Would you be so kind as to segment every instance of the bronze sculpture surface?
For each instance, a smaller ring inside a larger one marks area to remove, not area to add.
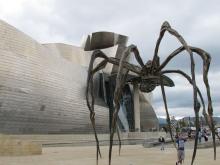
[[[87,84],[86,95],[87,105],[90,111],[90,117],[91,121],[94,131],[95,137],[97,144],[97,150],[96,154],[97,162],[98,164],[98,155],[101,156],[98,139],[95,126],[95,119],[94,102],[95,100],[93,90],[93,78],[94,74],[105,67],[109,63],[118,66],[118,70],[116,78],[116,85],[114,93],[114,112],[113,114],[110,132],[109,162],[109,165],[111,164],[112,150],[113,140],[114,134],[117,128],[117,124],[118,114],[120,106],[120,100],[122,96],[122,91],[125,84],[131,82],[139,84],[140,91],[145,92],[150,92],[154,90],[156,86],[161,86],[161,88],[169,129],[170,127],[170,120],[169,113],[167,105],[166,96],[164,86],[174,87],[173,81],[168,77],[164,74],[174,73],[179,74],[186,78],[193,88],[193,95],[194,111],[196,119],[196,127],[197,131],[195,139],[194,148],[191,164],[193,164],[196,154],[198,137],[199,123],[199,116],[200,104],[202,104],[202,112],[209,126],[212,131],[213,144],[214,152],[214,159],[216,159],[215,131],[213,119],[213,112],[212,101],[210,92],[210,88],[208,78],[208,74],[211,58],[209,54],[205,51],[199,48],[193,47],[188,45],[181,35],[169,25],[169,23],[165,21],[162,25],[160,31],[159,37],[156,43],[156,46],[154,52],[153,59],[144,64],[137,48],[135,45],[131,45],[126,48],[123,53],[120,59],[115,58],[111,57],[107,57],[102,51],[98,49],[93,52],[88,70]],[[177,38],[177,39],[183,45],[177,49],[170,54],[161,64],[159,59],[158,52],[161,41],[166,31]],[[190,76],[181,70],[168,70],[164,69],[169,62],[175,57],[181,53],[182,51],[186,51],[190,55],[191,69],[191,74]],[[199,88],[197,87],[195,77],[195,67],[194,54],[198,55],[203,61],[203,81],[205,85],[208,104],[207,110],[208,115],[206,111],[206,106],[202,95]],[[131,53],[134,54],[139,66],[126,62],[126,59]],[[95,61],[97,58],[101,58],[103,60],[95,66],[93,66]],[[128,76],[128,72],[133,72],[134,74]],[[171,138],[174,142],[171,130],[171,128],[170,131]]]

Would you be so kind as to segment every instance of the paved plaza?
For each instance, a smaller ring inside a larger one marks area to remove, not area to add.
[[[43,154],[34,156],[22,156],[8,157],[4,156],[0,157],[0,165],[96,165],[95,152],[96,149],[95,146],[83,147],[49,147],[43,148]],[[170,147],[170,145],[167,146],[164,151],[160,151],[159,146],[154,148],[145,148],[141,145],[126,145],[122,147],[121,156],[118,156],[118,147],[116,146],[113,148],[114,152],[113,151],[112,165],[170,165],[175,164],[176,158],[176,153],[175,149]],[[220,147],[217,147],[217,159],[215,162],[213,159],[213,148],[203,149],[198,149],[195,165],[220,165],[220,156],[219,158],[220,151]],[[108,146],[101,146],[101,149],[103,158],[99,160],[99,165],[107,165],[108,159]],[[186,149],[186,158],[184,164],[189,165],[191,160],[192,149]]]

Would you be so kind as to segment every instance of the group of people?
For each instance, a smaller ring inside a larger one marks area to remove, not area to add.
[[[176,165],[182,164],[184,160],[185,156],[185,143],[189,137],[183,135],[185,134],[181,133],[178,133],[175,137],[175,141],[177,145],[177,160]],[[200,144],[202,140],[203,137],[204,139],[204,141],[208,141],[208,135],[206,129],[202,129],[202,130],[200,128],[198,135],[198,139]],[[160,136],[161,137],[157,140],[160,142],[161,146],[160,150],[164,150],[165,141],[164,137]]]
[[[187,140],[187,137],[184,137],[183,134],[179,133],[181,134],[177,134],[176,138],[177,148],[177,152],[178,162],[177,160],[176,165],[177,165],[180,163],[181,165],[184,160],[185,156],[184,148],[184,144]],[[204,139],[204,141],[208,141],[208,137],[207,130],[205,129],[200,130],[202,129],[200,129],[198,135],[198,139],[200,144],[202,140],[203,137]]]

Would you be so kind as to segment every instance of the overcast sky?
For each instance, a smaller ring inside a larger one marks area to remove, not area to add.
[[[111,31],[129,36],[129,44],[135,44],[139,49],[142,57],[144,61],[151,60],[161,24],[166,20],[183,36],[189,45],[200,47],[211,54],[212,60],[209,74],[209,78],[214,109],[214,114],[220,117],[220,105],[219,101],[220,97],[220,70],[220,0],[186,0],[182,1],[178,0],[138,0],[134,1],[130,0],[0,0],[0,18],[10,24],[29,35],[33,38],[42,43],[55,42],[67,43],[73,45],[80,45],[81,39],[83,35],[96,31]],[[174,80],[176,87],[172,88],[166,88],[168,103],[170,114],[178,117],[183,116],[193,116],[192,93],[192,87],[182,78],[176,75],[171,77]],[[159,52],[162,61],[175,49],[180,46],[177,40],[166,33]],[[190,64],[189,57],[181,53],[167,68],[181,69],[188,72]],[[158,116],[165,116],[164,106],[162,100],[160,87],[153,92],[153,106]],[[197,83],[203,92],[205,98],[206,97],[203,83],[202,82],[202,63],[200,59],[196,57],[196,63]]]

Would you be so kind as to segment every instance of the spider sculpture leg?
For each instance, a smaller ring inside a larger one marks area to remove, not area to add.
[[[115,108],[112,119],[112,122],[110,136],[109,156],[109,165],[111,164],[112,149],[114,134],[116,129],[116,125],[118,117],[118,113],[120,108],[120,101],[122,93],[122,89],[124,88],[126,81],[127,75],[129,71],[129,69],[127,69],[125,61],[126,59],[130,54],[132,52],[136,53],[135,51],[137,50],[136,46],[132,45],[130,45],[130,46],[126,48],[122,55],[122,56],[120,60],[118,71],[116,79],[116,85],[114,93],[114,98]]]
[[[193,84],[193,88],[194,104],[194,109],[196,112],[197,98],[196,86],[195,75],[195,65],[192,51],[191,50],[184,39],[183,38],[176,30],[172,29],[168,22],[165,21],[162,25],[161,28],[159,37],[157,41],[154,53],[153,62],[154,63],[155,63],[157,58],[158,58],[158,52],[160,43],[166,31],[168,31],[170,34],[175,36],[180,42],[188,53],[189,53],[191,61],[191,72]],[[157,66],[156,63],[155,66]],[[154,69],[153,67],[152,69]]]
[[[95,118],[94,105],[95,97],[94,99],[93,88],[93,75],[100,70],[104,68],[108,62],[114,65],[119,65],[119,60],[115,58],[108,58],[104,53],[99,50],[97,50],[93,52],[90,62],[88,70],[87,85],[86,91],[86,95],[87,105],[90,111],[90,118],[93,128],[95,136],[97,147],[97,152],[96,157],[97,163],[98,165],[98,153],[101,157],[100,147],[99,149],[99,143],[95,127]],[[130,70],[136,73],[138,73],[140,72],[140,68],[136,66],[136,67],[131,65],[131,64],[124,62],[123,62],[125,66],[126,67]],[[105,60],[101,61],[93,70],[93,65],[95,61],[98,58],[102,58]],[[119,141],[119,153],[120,155],[121,143],[120,136],[119,132],[117,132]],[[89,96],[89,92],[90,90],[91,98],[91,102],[90,104]],[[137,58],[139,54],[138,53],[137,55],[138,51],[135,56]]]
[[[209,54],[203,50],[199,48],[191,47],[190,48],[191,50],[196,53],[202,58],[203,62],[203,81],[206,82],[207,85],[205,86],[209,86],[208,79],[208,69],[210,64],[211,58]],[[158,71],[163,69],[169,62],[169,61],[177,55],[184,50],[185,50],[184,47],[181,47],[177,49],[172,53],[168,56],[168,57],[161,65],[158,69]],[[207,113],[206,112],[204,108],[203,113],[203,114],[211,130],[213,130],[210,122],[208,119]],[[207,91],[207,95],[210,96],[212,95],[210,95],[210,91],[208,88]],[[212,112],[212,111],[208,113],[210,113],[210,117],[212,117]],[[211,99],[207,100],[210,102],[211,102]],[[209,109],[212,110],[212,108]]]
[[[169,122],[167,123],[171,123],[170,122],[169,119],[170,121],[168,111],[166,98],[165,91],[162,79],[162,76],[160,81],[161,83],[161,89],[164,103],[167,116],[167,119]],[[196,108],[196,110],[194,109],[195,114],[196,118],[196,130],[199,130],[199,120],[198,122],[199,114],[200,104],[198,100],[195,102],[197,103]],[[198,141],[197,138],[198,140],[198,131],[196,131],[196,135],[195,139],[194,148],[192,159],[191,165],[193,164],[196,154],[197,145]],[[171,134],[171,138],[174,143],[174,141],[172,136],[172,132]],[[169,126],[170,131],[171,129],[170,124],[168,124]],[[174,145],[177,150],[175,143],[174,144]]]
[[[123,87],[126,81],[126,77],[129,71],[133,72],[139,75],[141,74],[141,68],[137,66],[130,64],[129,63],[125,61],[128,56],[132,51],[134,54],[136,59],[141,66],[143,66],[144,65],[142,60],[139,54],[138,50],[135,45],[130,45],[130,46],[126,48],[120,60],[116,58],[110,57],[108,58],[102,51],[98,50],[94,51],[91,58],[88,71],[87,83],[86,94],[87,105],[90,111],[90,117],[94,132],[97,146],[97,152],[96,156],[97,160],[97,165],[98,163],[98,152],[101,156],[100,152],[99,143],[95,127],[95,121],[94,102],[95,100],[93,92],[93,75],[98,71],[104,68],[105,68],[106,64],[109,63],[119,66],[119,70],[117,74],[116,83],[116,88],[114,93],[114,97],[115,109],[116,109],[113,116],[112,121],[110,136],[109,160],[109,165],[111,162],[111,158],[113,139],[114,134],[117,122],[118,109],[120,105],[118,101],[119,101]],[[93,65],[96,58],[101,58],[105,59],[101,62],[93,69]],[[119,141],[119,152],[120,154],[121,143],[119,134],[118,133]],[[90,102],[89,92],[90,90],[91,100],[91,104]]]
[[[158,58],[158,54],[159,46],[164,35],[167,30],[170,34],[175,36],[180,42],[188,53],[189,53],[191,61],[191,72],[193,84],[193,88],[194,102],[194,110],[196,110],[196,108],[197,102],[196,104],[197,98],[197,93],[195,89],[196,88],[195,73],[195,65],[192,51],[191,50],[184,39],[183,38],[176,30],[172,29],[168,22],[166,21],[162,24],[159,37],[157,41],[154,53],[153,62],[154,63],[156,63],[156,61]],[[158,64],[154,64],[156,65],[151,65],[154,66],[158,66]],[[156,68],[151,68],[154,69]]]
[[[219,139],[219,137],[215,132],[215,128],[213,120],[213,114],[212,101],[211,97],[209,84],[208,79],[208,74],[211,58],[209,54],[203,50],[199,48],[193,47],[190,46],[191,51],[194,52],[202,58],[203,62],[203,81],[206,87],[206,91],[208,99],[208,112],[210,121],[209,119],[208,121],[208,117],[206,111],[203,111],[203,114],[212,132],[213,143],[214,153],[214,159],[216,159],[216,147],[215,140],[215,136],[216,134]],[[180,47],[177,49],[168,56],[167,58],[161,65],[157,70],[157,71],[161,71],[169,62],[171,60],[180,53],[186,49],[184,47]]]
[[[159,58],[158,55],[159,46],[164,35],[167,30],[170,34],[175,36],[180,42],[188,53],[189,53],[191,62],[191,72],[193,84],[193,88],[194,104],[194,111],[196,111],[197,99],[196,85],[195,76],[195,65],[193,55],[191,50],[184,39],[183,38],[176,30],[172,29],[168,22],[165,21],[162,25],[161,28],[159,37],[157,41],[154,53],[153,61],[153,65],[151,66],[156,67],[154,66],[158,67],[157,60]],[[152,68],[152,72],[155,69],[157,68]]]
[[[161,72],[162,75],[168,73],[176,73],[181,75],[188,80],[189,83],[192,84],[192,79],[184,72],[180,70],[165,70]],[[205,105],[203,97],[201,93],[201,92],[197,86],[196,89],[200,98],[201,102],[202,102],[203,110],[204,112],[205,110]],[[194,145],[193,160],[195,157],[196,152],[197,144],[199,142],[195,141]],[[198,108],[196,112],[197,119],[199,116],[199,112],[200,106],[198,103],[197,107]],[[199,125],[197,124],[196,125],[197,129],[199,129]],[[196,122],[197,123],[200,123],[198,122],[200,121]],[[197,101],[198,102],[199,104],[199,101]]]
[[[172,132],[171,128],[171,124],[170,117],[167,105],[166,96],[163,82],[162,77],[161,75],[160,78],[161,88],[163,99],[164,104],[166,113],[167,121],[169,129],[171,139],[176,149],[178,149],[176,147],[176,143],[174,141]]]
[[[194,111],[196,115],[198,110],[199,105],[197,97],[196,85],[195,76],[195,66],[194,59],[192,51],[183,38],[176,30],[172,29],[168,22],[164,22],[161,28],[159,37],[156,44],[153,60],[152,71],[152,72],[158,68],[154,68],[155,66],[158,67],[158,63],[156,63],[158,58],[158,52],[160,43],[163,37],[165,32],[167,31],[172,35],[173,35],[178,39],[185,49],[189,54],[190,55],[191,67],[191,71],[192,81],[193,89]],[[195,139],[195,143],[198,139],[198,128],[196,131],[197,133]],[[195,156],[195,152],[194,152],[191,164],[193,164],[193,161]],[[196,117],[197,126],[199,121],[197,114]],[[215,143],[214,140],[215,140],[213,136],[213,144]],[[214,150],[216,150],[215,148],[214,146]],[[196,149],[193,150],[195,151]],[[215,156],[214,157],[215,159]]]
[[[107,58],[105,59],[98,64],[91,72],[90,75],[93,75],[100,70],[104,68],[105,68],[106,64],[108,63],[108,59]],[[120,156],[121,147],[121,143],[120,134],[118,129],[119,129],[117,125],[117,132],[119,143],[119,154]],[[98,139],[97,140],[98,142]]]
[[[202,95],[201,92],[197,86],[197,91],[201,101],[203,108],[203,114],[206,121],[210,129],[212,130],[212,127],[208,119],[208,116],[206,112],[205,103]],[[164,70],[166,71],[162,71],[161,74],[171,73],[175,73],[179,74],[183,76],[188,80],[190,84],[192,84],[192,80],[191,80],[190,76],[187,75],[187,74],[180,70]],[[220,141],[220,138],[218,134],[218,133],[215,132],[215,134],[218,138]]]
[[[208,80],[208,74],[211,58],[209,54],[201,49],[193,47],[191,47],[192,51],[193,51],[200,55],[203,59],[203,80],[206,87],[206,91],[208,100],[208,112],[210,119],[210,123],[212,128],[211,131],[212,129],[212,134],[214,150],[214,158],[216,161],[216,152],[215,135],[215,127],[213,119],[213,112],[212,101],[210,92],[210,88]]]
[[[157,40],[154,52],[153,63],[156,63],[156,61],[158,57],[158,52],[160,44],[165,33],[167,31],[172,35],[176,37],[186,50],[190,55],[191,56],[192,56],[192,52],[189,48],[189,47],[186,42],[180,34],[175,30],[171,28],[170,24],[166,21],[162,24],[160,31],[160,34],[158,40]],[[158,64],[154,64],[153,66],[158,66]],[[194,60],[192,59],[191,58],[192,62],[192,64]],[[193,67],[192,65],[191,67]]]
[[[109,60],[105,59],[102,61],[92,70],[91,75],[93,75],[100,70],[104,68],[105,68],[106,65],[108,61]],[[120,134],[118,128],[117,126],[117,132],[119,143],[119,154],[120,156],[121,144]]]
[[[120,157],[121,149],[121,144],[120,133],[118,125],[117,126],[117,132],[119,143],[119,155]]]
[[[91,123],[92,123],[95,136],[97,147],[97,152],[96,157],[97,163],[98,165],[98,152],[101,158],[101,151],[100,153],[99,143],[95,127],[95,120],[94,115],[95,117],[94,106],[94,101],[95,101],[93,93],[93,75],[97,72],[102,69],[106,66],[108,62],[114,64],[114,65],[118,65],[120,60],[112,58],[108,58],[104,53],[98,50],[93,52],[90,62],[88,73],[87,85],[86,94],[87,105],[90,111],[90,115]],[[93,65],[96,58],[104,58],[103,62],[102,60],[93,70]],[[121,141],[119,131],[117,128],[117,132],[119,143],[119,154],[120,156],[121,145]],[[90,86],[92,102],[90,105],[89,98],[89,88]]]
[[[113,142],[114,134],[116,130],[116,125],[118,117],[118,113],[120,108],[120,102],[122,91],[123,87],[124,88],[126,81],[127,73],[128,75],[128,70],[126,70],[124,75],[123,76],[122,72],[118,72],[116,80],[116,88],[114,94],[114,104],[115,102],[114,108],[114,112],[112,118],[112,123],[110,131],[110,138],[109,155],[109,165],[111,164],[111,158]],[[122,74],[119,74],[120,73]]]
[[[96,70],[100,70],[100,69],[104,68],[107,63],[106,61],[101,62],[96,68],[97,69],[93,70],[93,64],[96,58],[101,57],[103,57],[101,53],[98,51],[94,51],[91,58],[88,70],[87,84],[86,93],[86,97],[87,105],[90,111],[90,118],[94,132],[96,141],[97,148],[97,152],[96,157],[97,163],[98,165],[98,154],[99,154],[101,158],[101,155],[100,148],[95,126],[95,119],[94,102],[95,102],[93,84],[93,76],[96,71]],[[90,91],[91,99],[91,103],[89,97],[89,93]]]

